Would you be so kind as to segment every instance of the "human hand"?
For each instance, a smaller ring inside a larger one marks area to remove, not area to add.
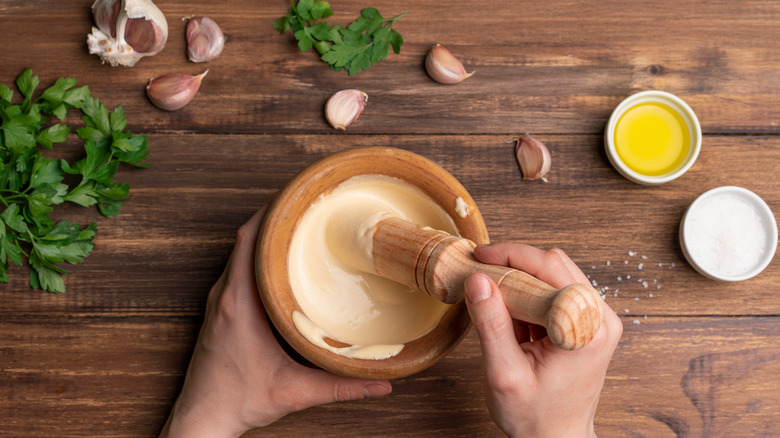
[[[265,209],[261,209],[238,232],[236,244],[224,272],[209,293],[205,318],[185,379],[184,385],[160,437],[227,437],[238,436],[253,428],[265,426],[290,413],[325,403],[383,396],[391,392],[391,384],[387,381],[360,380],[337,376],[325,371],[306,367],[296,362],[286,354],[275,338],[269,326],[257,288],[255,276],[255,246]]]
[[[610,360],[622,334],[622,323],[612,309],[602,302],[603,319],[600,329],[592,340],[580,349],[568,351],[555,346],[547,336],[545,328],[511,319],[496,283],[484,274],[472,274],[465,283],[467,305],[482,347],[487,403],[492,418],[504,432],[513,437],[595,437],[593,421]],[[518,243],[499,243],[475,248],[475,257],[482,262],[512,267],[526,272],[559,289],[573,283],[589,283],[588,279],[563,251],[557,249],[546,251]]]

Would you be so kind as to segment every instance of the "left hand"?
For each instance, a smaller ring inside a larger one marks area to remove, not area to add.
[[[266,426],[288,414],[321,404],[388,395],[392,389],[388,381],[360,380],[337,376],[325,371],[306,367],[296,362],[286,354],[272,333],[257,288],[255,276],[255,246],[265,209],[260,209],[238,232],[237,241],[224,272],[209,293],[205,318],[185,379],[184,385],[160,436],[213,437],[239,436],[252,428]]]

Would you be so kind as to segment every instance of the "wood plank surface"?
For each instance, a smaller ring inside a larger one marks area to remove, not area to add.
[[[56,214],[78,223],[97,222],[96,250],[81,265],[67,266],[66,293],[55,295],[29,289],[26,267],[12,266],[9,283],[0,283],[0,436],[156,436],[179,390],[204,312],[207,292],[225,266],[237,228],[303,168],[330,153],[365,146],[393,146],[419,153],[447,168],[469,190],[485,218],[492,239],[521,241],[545,248],[562,247],[589,276],[624,322],[624,335],[611,364],[596,420],[600,437],[780,436],[780,348],[776,340],[780,330],[780,269],[776,260],[757,278],[734,284],[709,281],[692,270],[681,253],[677,230],[686,207],[703,191],[723,185],[738,185],[758,193],[776,212],[780,211],[780,2],[759,0],[737,1],[578,2],[569,0],[498,2],[331,1],[332,23],[347,24],[365,7],[376,7],[385,17],[410,12],[395,25],[406,41],[401,52],[355,76],[332,71],[312,53],[300,53],[290,35],[281,35],[270,26],[288,8],[289,2],[157,0],[168,19],[170,34],[165,51],[130,68],[110,68],[88,53],[85,41],[92,24],[90,1],[0,0],[0,83],[10,85],[29,66],[47,87],[61,76],[75,77],[110,108],[123,105],[133,134],[149,135],[151,169],[120,168],[116,179],[131,186],[132,199],[110,220],[91,209],[63,205]],[[479,344],[473,332],[449,356],[430,369],[396,382],[389,398],[324,406],[294,414],[247,436],[404,436],[501,436],[484,405]],[[705,135],[700,157],[686,176],[659,187],[643,187],[625,180],[610,165],[603,148],[603,131],[612,109],[628,94],[658,88],[683,97],[698,115]],[[143,90],[149,79],[171,71],[197,73],[210,69],[196,100],[179,112],[167,113],[153,108]],[[183,16],[207,15],[221,24],[229,39],[222,57],[205,66],[186,62]],[[553,164],[547,183],[522,181],[510,140],[528,131],[551,148]],[[330,129],[323,116],[324,102],[333,92],[354,87],[369,93],[367,109],[345,134]],[[445,44],[476,75],[455,87],[431,82],[423,68],[424,53],[435,41]],[[76,159],[80,145],[73,139],[52,155]]]

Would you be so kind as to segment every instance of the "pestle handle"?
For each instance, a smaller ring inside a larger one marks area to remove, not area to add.
[[[601,300],[597,292],[589,285],[573,284],[559,290],[525,272],[503,266],[483,264],[475,259],[473,251],[476,245],[469,240],[433,230],[420,228],[406,221],[396,218],[388,218],[378,222],[373,237],[373,255],[375,268],[378,274],[427,293],[440,301],[451,304],[463,300],[465,279],[474,272],[480,272],[489,276],[498,284],[510,315],[515,319],[544,326],[552,342],[568,351],[587,345],[599,329],[601,320]]]

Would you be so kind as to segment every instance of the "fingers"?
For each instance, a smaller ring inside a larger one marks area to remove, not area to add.
[[[477,273],[468,277],[465,283],[466,301],[471,318],[480,340],[487,375],[504,370],[520,368],[520,373],[530,372],[530,365],[518,344],[518,336],[526,336],[527,332],[516,333],[513,321],[506,308],[500,291],[494,281],[485,275]]]
[[[298,375],[291,376],[292,388],[287,388],[280,396],[289,397],[287,401],[289,412],[295,412],[314,406],[336,402],[381,397],[392,393],[392,386],[389,381],[378,381],[354,379],[335,375],[325,371],[300,367],[295,367],[289,371]]]
[[[487,245],[481,245],[474,249],[475,257],[483,263],[495,264],[512,267],[528,273],[540,279],[557,288],[562,288],[573,283],[589,283],[588,279],[570,258],[561,249],[554,249],[546,251],[527,245],[513,242],[504,242]]]

